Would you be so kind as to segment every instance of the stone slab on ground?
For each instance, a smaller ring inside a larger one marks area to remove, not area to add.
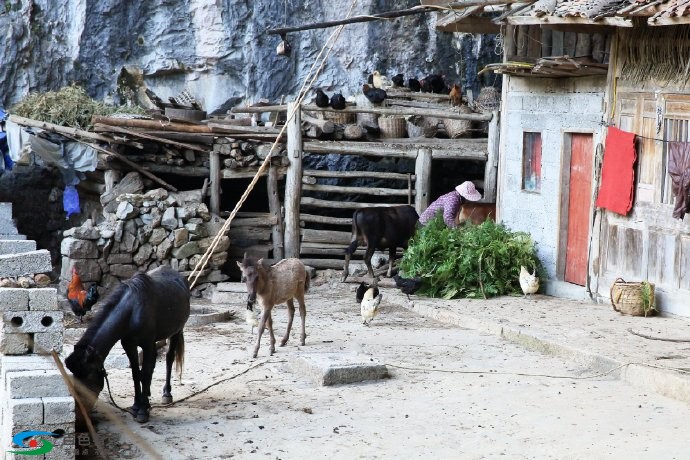
[[[351,383],[388,378],[388,371],[386,366],[379,363],[370,356],[358,353],[345,352],[341,353],[325,352],[323,353],[304,353],[290,360],[291,367],[298,372],[310,378],[318,384],[325,386]]]
[[[185,327],[192,327],[201,326],[217,322],[229,320],[235,316],[235,312],[224,308],[215,308],[211,306],[202,306],[192,305],[190,316],[186,323]]]

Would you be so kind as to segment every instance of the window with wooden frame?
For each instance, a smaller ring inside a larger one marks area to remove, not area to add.
[[[663,119],[663,139],[666,141],[677,141],[686,142],[690,141],[690,96],[684,95],[667,95],[665,99]],[[672,191],[672,182],[668,172],[668,142],[663,142],[663,155],[661,185],[661,202],[665,204],[674,204],[674,197]]]
[[[523,132],[523,156],[522,161],[523,165],[522,172],[522,190],[532,192],[539,193],[541,189],[542,145],[541,133],[537,132]]]

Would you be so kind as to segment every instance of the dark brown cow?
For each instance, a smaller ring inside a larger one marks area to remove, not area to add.
[[[364,261],[368,269],[368,273],[375,279],[371,263],[371,259],[375,250],[389,249],[389,268],[387,274],[389,278],[392,274],[392,268],[396,253],[397,247],[407,248],[409,239],[414,235],[419,217],[415,209],[407,204],[402,206],[376,207],[358,209],[353,213],[352,224],[352,241],[345,251],[346,255],[342,281],[345,281],[348,275],[349,263],[351,257],[359,245],[366,245]]]

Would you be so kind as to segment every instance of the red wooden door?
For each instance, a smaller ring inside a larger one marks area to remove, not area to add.
[[[569,193],[567,241],[565,268],[565,281],[584,286],[587,278],[588,246],[590,232],[589,221],[591,206],[591,189],[593,154],[592,134],[571,134],[571,151]]]

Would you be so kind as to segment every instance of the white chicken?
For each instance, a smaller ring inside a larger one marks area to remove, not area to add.
[[[373,71],[373,86],[376,88],[384,89],[384,90],[392,88],[394,86],[392,80],[385,75],[381,75],[379,71]]]
[[[525,266],[521,266],[519,278],[520,285],[525,297],[532,294],[537,292],[539,288],[539,279],[536,275],[536,267],[531,275]]]
[[[253,309],[254,302],[249,302],[245,311],[245,319],[247,324],[251,327],[251,332],[253,336],[253,331],[255,327],[258,327],[259,323],[260,316],[261,314],[260,309]]]
[[[363,320],[363,324],[369,326],[371,322],[378,313],[378,311],[382,296],[376,286],[373,286],[366,290],[366,291],[361,302],[361,315]]]

